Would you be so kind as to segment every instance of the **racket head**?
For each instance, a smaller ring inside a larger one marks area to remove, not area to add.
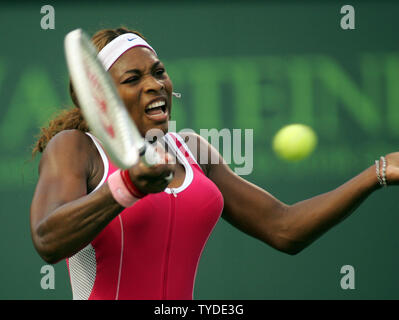
[[[144,141],[136,126],[127,111],[125,106],[118,93],[114,83],[111,77],[97,57],[97,52],[90,39],[82,29],[77,29],[68,33],[65,38],[64,45],[67,64],[74,90],[84,117],[91,131],[100,141],[115,165],[123,169],[129,168],[138,162],[139,158],[139,153],[144,147]]]

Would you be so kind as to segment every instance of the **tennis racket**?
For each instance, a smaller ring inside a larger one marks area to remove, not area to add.
[[[112,79],[97,57],[97,52],[90,39],[84,31],[79,28],[67,34],[64,41],[66,60],[73,86],[84,117],[93,134],[98,138],[114,163],[121,169],[128,169],[137,163],[141,157],[144,163],[149,166],[157,164],[161,162],[160,155],[156,152],[155,148],[144,139],[139,132],[134,122],[129,115],[123,102],[119,95]],[[173,173],[166,178],[169,182],[173,177]]]

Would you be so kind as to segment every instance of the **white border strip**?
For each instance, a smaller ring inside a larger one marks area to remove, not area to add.
[[[165,136],[166,142],[174,149],[178,158],[185,168],[185,178],[181,186],[180,186],[176,188],[167,188],[163,191],[169,194],[176,194],[183,191],[184,190],[190,185],[193,179],[193,171],[185,156],[180,151],[172,137],[169,137],[170,133],[166,135]]]
[[[191,151],[180,135],[176,133],[173,133],[173,134],[179,141],[182,144],[183,148],[187,151],[189,155],[195,163],[196,164],[197,164],[199,168],[203,171],[201,167],[198,163],[196,159],[193,155]]]

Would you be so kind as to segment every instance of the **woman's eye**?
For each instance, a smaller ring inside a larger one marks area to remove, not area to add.
[[[136,76],[132,76],[134,77],[130,77],[122,82],[122,84],[135,82],[136,81],[140,78]]]
[[[165,73],[165,69],[161,68],[156,70],[156,75],[161,76]]]

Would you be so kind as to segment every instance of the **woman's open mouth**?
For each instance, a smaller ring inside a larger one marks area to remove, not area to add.
[[[151,103],[145,108],[145,112],[148,118],[149,118],[154,121],[159,122],[167,121],[168,119],[168,112],[167,107],[166,100],[162,99],[161,100],[157,100]]]

